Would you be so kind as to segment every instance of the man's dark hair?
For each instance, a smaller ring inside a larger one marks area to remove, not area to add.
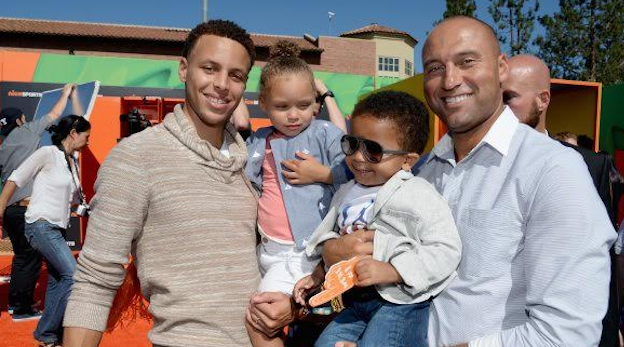
[[[249,69],[253,66],[255,59],[255,46],[249,34],[242,28],[234,22],[226,20],[211,20],[199,24],[190,31],[186,39],[182,53],[183,57],[188,58],[198,39],[204,35],[213,35],[230,39],[239,43],[244,46],[249,55],[251,63]]]
[[[579,135],[577,140],[578,146],[584,148],[594,151],[594,147],[595,143],[593,139],[588,136],[583,134],[584,135]]]
[[[394,122],[394,127],[402,150],[413,152],[420,154],[423,152],[429,135],[429,113],[421,101],[407,93],[395,91],[382,91],[373,94],[358,102],[352,113],[352,118],[363,116],[369,116],[381,120],[389,120]]]

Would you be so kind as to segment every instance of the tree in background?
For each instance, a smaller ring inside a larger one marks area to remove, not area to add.
[[[534,0],[534,4],[532,7],[529,0],[490,0],[491,2],[488,11],[492,17],[498,38],[503,45],[509,48],[508,52],[513,56],[518,54],[527,52],[531,39],[535,22],[539,8],[539,4],[538,0]]]
[[[607,1],[603,0],[601,3],[597,26],[597,44],[595,64],[590,71],[595,70],[594,79],[607,84],[616,84],[624,81],[624,1],[620,0],[611,0]]]
[[[475,17],[476,5],[475,0],[446,0],[446,9],[443,15],[443,18],[447,18],[460,15],[472,17]]]
[[[556,13],[539,17],[539,21],[545,29],[545,35],[538,37],[535,42],[539,49],[538,55],[550,66],[553,77],[594,81],[599,81],[605,84],[611,84],[624,81],[624,0],[560,0],[560,11]]]

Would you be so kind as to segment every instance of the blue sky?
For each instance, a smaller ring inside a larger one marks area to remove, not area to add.
[[[209,0],[209,18],[217,18],[233,20],[252,33],[302,36],[305,32],[315,36],[332,34],[332,36],[373,23],[385,25],[408,32],[420,41],[416,47],[415,60],[416,71],[422,71],[420,59],[420,49],[428,32],[432,29],[432,23],[441,18],[445,8],[445,0],[384,0],[380,1],[360,0],[277,0],[271,1],[237,0]],[[0,7],[0,17],[9,17],[126,24],[190,28],[202,20],[202,0],[180,0],[176,1],[164,0],[101,0],[97,1],[65,0],[56,1],[42,0],[21,0],[19,1],[4,1]],[[491,17],[486,10],[491,0],[477,0],[477,16],[487,22],[491,22]],[[558,9],[558,0],[540,0],[541,13],[552,13]],[[335,13],[331,26],[328,19],[328,10]]]

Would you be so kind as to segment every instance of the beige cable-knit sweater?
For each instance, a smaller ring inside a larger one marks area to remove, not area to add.
[[[260,279],[255,252],[255,236],[257,199],[243,172],[247,152],[243,141],[229,123],[224,136],[232,158],[228,158],[199,137],[179,105],[167,116],[163,123],[123,140],[112,150],[99,171],[86,240],[78,261],[73,290],[66,311],[64,326],[85,328],[100,331],[105,329],[109,310],[116,291],[124,277],[124,266],[131,252],[135,257],[143,294],[150,302],[150,311],[154,318],[154,326],[148,335],[153,344],[167,346],[250,346],[244,323],[244,310]]]

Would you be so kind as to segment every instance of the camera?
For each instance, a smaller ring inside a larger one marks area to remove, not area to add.
[[[88,216],[90,210],[90,206],[89,205],[85,203],[81,203],[81,204],[77,206],[75,213],[79,216],[83,217]]]

